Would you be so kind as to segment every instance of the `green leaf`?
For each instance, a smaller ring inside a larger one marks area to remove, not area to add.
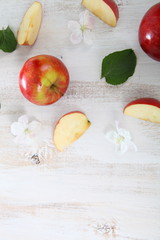
[[[103,59],[102,63],[102,67],[101,78],[105,77],[107,83],[114,85],[122,84],[123,83],[131,76],[132,76],[135,70],[136,64],[136,56],[133,50],[131,49],[126,49],[126,50],[115,52],[110,54]]]
[[[9,26],[5,29],[0,30],[0,49],[4,51],[5,52],[12,52],[16,49],[17,45],[17,41],[15,37],[13,32],[12,31]]]

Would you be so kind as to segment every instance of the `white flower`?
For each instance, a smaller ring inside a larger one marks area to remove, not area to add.
[[[79,22],[77,21],[69,21],[68,24],[68,28],[71,32],[70,39],[72,43],[77,44],[79,44],[83,39],[86,44],[91,45],[93,43],[92,40],[92,31],[94,27],[94,18],[89,14],[90,13],[86,10],[82,12],[79,17]]]
[[[119,151],[120,153],[124,153],[128,151],[130,149],[128,148],[133,148],[136,152],[137,150],[137,148],[135,144],[133,143],[130,132],[122,128],[119,128],[117,120],[115,123],[116,127],[116,131],[110,131],[105,134],[106,139],[111,142],[115,144],[116,151]]]
[[[18,121],[11,124],[11,133],[15,136],[14,141],[17,144],[22,145],[26,145],[30,146],[37,145],[37,144],[39,140],[39,136],[41,128],[41,123],[35,120],[29,123],[28,117],[26,115],[22,115],[24,116],[19,117]]]

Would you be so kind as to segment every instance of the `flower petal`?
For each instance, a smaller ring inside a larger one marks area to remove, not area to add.
[[[72,32],[79,30],[80,30],[81,26],[80,25],[77,21],[69,21],[68,24],[68,29]]]
[[[124,140],[122,141],[129,142],[131,141],[131,137],[130,132],[124,129],[120,128],[119,127],[118,134],[123,137],[124,137]]]
[[[121,148],[120,144],[115,144],[115,152],[120,152],[120,148]]]
[[[13,122],[11,125],[11,133],[15,136],[17,136],[23,133],[24,132],[24,128],[23,124],[22,124],[19,122]]]
[[[29,122],[28,129],[30,132],[34,132],[35,133],[40,131],[41,127],[41,123],[37,121],[33,120],[35,121],[32,121],[30,124]]]
[[[117,132],[119,131],[119,123],[116,119],[115,124]]]
[[[91,30],[93,30],[95,26],[95,18],[94,20],[93,16],[90,15],[89,11],[86,10],[84,14],[84,25],[86,25],[88,29],[89,28]]]
[[[83,36],[84,42],[88,45],[92,45],[93,43],[92,36],[93,36],[91,31],[90,30],[86,30],[83,32]]]
[[[124,140],[122,141],[129,142],[131,141],[131,136],[130,132],[122,128],[119,128],[119,122],[117,121],[115,121],[115,124],[118,135],[124,137]]]
[[[33,137],[30,135],[26,135],[25,139],[24,140],[24,144],[30,146],[31,146],[33,147],[31,148],[36,147],[38,146],[37,139]]]
[[[80,13],[79,16],[79,22],[82,27],[85,23],[84,20],[84,17],[85,11],[84,11]]]
[[[71,42],[74,44],[79,44],[82,40],[82,31],[81,30],[77,30],[73,32],[72,31],[70,38]]]
[[[18,118],[18,122],[24,124],[26,124],[27,126],[29,119],[28,121],[28,117],[26,115],[22,115],[22,116]]]
[[[132,139],[130,132],[122,128],[119,128],[119,122],[117,121],[115,121],[116,131],[110,131],[105,134],[106,139],[111,142],[115,144],[115,149],[116,151],[121,153],[122,154],[128,151],[131,146],[136,152],[137,150],[137,146],[131,141]]]
[[[14,140],[14,141],[17,145],[30,146],[33,148],[33,147],[37,147],[38,144],[37,143],[36,139],[31,137],[30,135],[21,134],[21,135],[15,137]]]
[[[122,154],[128,151],[129,146],[127,146],[129,145],[124,143],[124,142],[121,142],[120,147],[120,153],[122,153]]]
[[[25,134],[21,133],[23,134],[18,135],[14,138],[14,142],[18,145],[22,145],[25,144],[25,140],[26,138]]]
[[[113,143],[117,143],[116,142],[117,133],[114,131],[110,131],[105,134],[105,138],[109,141]]]

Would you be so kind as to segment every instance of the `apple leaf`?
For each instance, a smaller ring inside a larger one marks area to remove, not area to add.
[[[102,63],[102,67],[101,78],[105,77],[107,83],[114,85],[118,85],[123,83],[131,76],[132,76],[135,70],[137,60],[134,51],[131,49],[125,49],[127,50],[118,51],[110,54],[103,59]]]
[[[15,37],[13,32],[12,31],[9,26],[5,29],[0,30],[0,49],[4,51],[5,52],[12,52],[16,49],[17,45],[17,41]]]

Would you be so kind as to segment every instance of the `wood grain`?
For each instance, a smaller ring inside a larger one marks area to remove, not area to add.
[[[1,61],[0,68],[1,77],[0,86],[0,174],[0,239],[5,240],[33,240],[49,240],[53,238],[57,240],[101,240],[105,239],[126,240],[160,240],[160,125],[133,119],[123,115],[123,108],[130,101],[140,97],[153,97],[160,100],[160,71],[159,64],[146,56],[140,48],[137,38],[138,27],[142,17],[149,7],[156,3],[156,0],[117,0],[120,12],[120,18],[116,28],[111,28],[95,17],[96,27],[94,31],[94,45],[89,47],[82,44],[75,46],[70,43],[67,22],[71,20],[78,20],[79,13],[84,10],[79,0],[42,0],[43,8],[43,20],[38,39],[33,47],[18,46],[17,50],[10,54],[0,52]],[[11,123],[24,113],[41,121],[44,128],[44,137],[48,136],[52,140],[53,129],[59,117],[65,113],[74,110],[79,110],[85,112],[92,124],[86,134],[61,154],[53,147],[48,149],[47,158],[38,165],[34,165],[24,156],[29,149],[15,145],[10,130]],[[23,64],[29,57],[44,53],[56,56],[64,62],[69,70],[70,76],[70,84],[65,96],[53,105],[42,107],[34,105],[24,99],[19,90],[18,81],[19,72]],[[100,79],[102,58],[112,52],[126,48],[133,48],[137,56],[137,64],[135,73],[125,84],[118,86],[110,86]],[[130,131],[134,141],[138,148],[138,152],[130,151],[123,155],[115,154],[113,145],[107,142],[104,137],[104,132],[114,126],[115,119],[119,121],[120,126]],[[18,0],[1,0],[0,28],[9,24],[16,34],[24,13],[32,2],[31,0],[22,1]]]

